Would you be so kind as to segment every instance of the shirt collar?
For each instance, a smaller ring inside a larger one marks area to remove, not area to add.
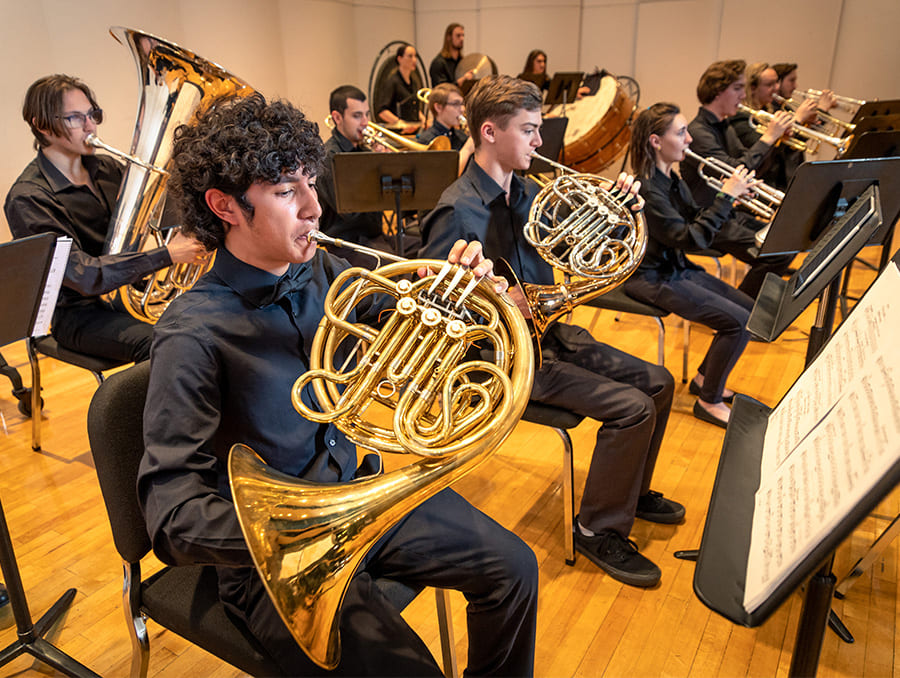
[[[698,115],[702,117],[706,123],[718,129],[723,128],[728,125],[727,119],[719,120],[715,114],[701,106]]]
[[[73,186],[69,180],[46,156],[39,148],[37,156],[38,167],[55,194]],[[82,155],[82,162],[93,182],[96,178],[99,167],[99,162],[98,158],[92,155]]]
[[[473,160],[468,166],[464,173],[485,205],[489,205],[500,199],[505,200],[505,192],[499,184]],[[509,204],[513,206],[524,190],[522,181],[517,175],[513,174],[510,187],[510,197]]]
[[[350,140],[345,137],[336,129],[332,130],[332,135],[335,139],[339,147],[342,152],[352,152],[357,150],[357,146],[353,144]]]
[[[212,271],[219,276],[223,282],[253,305],[260,308],[276,303],[287,294],[303,289],[312,276],[311,262],[290,265],[288,270],[283,276],[277,276],[239,260],[223,246],[218,248]]]

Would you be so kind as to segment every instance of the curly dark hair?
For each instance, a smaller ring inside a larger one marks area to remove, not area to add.
[[[282,175],[302,169],[304,176],[315,176],[320,171],[324,156],[324,148],[318,133],[318,126],[306,118],[302,112],[286,101],[267,102],[261,94],[256,93],[245,98],[230,96],[213,101],[190,125],[182,125],[176,129],[170,190],[180,209],[185,233],[196,238],[208,249],[215,249],[224,243],[227,226],[209,209],[204,196],[209,189],[217,189],[236,198],[247,217],[252,217],[253,209],[244,196],[246,192],[255,182],[276,183]]]

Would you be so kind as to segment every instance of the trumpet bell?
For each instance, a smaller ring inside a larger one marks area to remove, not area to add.
[[[386,474],[342,484],[316,484],[283,475],[269,468],[245,446],[235,445],[229,454],[229,479],[238,519],[254,561],[273,603],[298,644],[316,664],[333,669],[340,659],[339,612],[351,578],[371,546],[408,512],[482,463],[502,443],[520,417],[530,397],[534,367],[529,332],[523,316],[510,299],[474,279],[469,271],[434,261],[402,261],[372,271],[349,269],[336,278],[325,298],[325,313],[310,350],[310,369],[296,381],[291,398],[298,411],[314,421],[332,423],[359,446],[377,451],[406,452],[419,456],[415,462]],[[384,296],[395,299],[395,309],[379,330],[355,321],[358,304],[377,303]],[[474,341],[493,349],[493,360],[469,359],[468,350]],[[442,272],[412,282],[409,278],[423,265]]]

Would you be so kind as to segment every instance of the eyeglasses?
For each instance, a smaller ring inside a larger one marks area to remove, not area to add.
[[[463,106],[464,105],[464,101],[460,100],[461,101],[448,101],[447,105],[445,106],[458,108]]]
[[[60,116],[56,116],[63,120],[66,127],[72,129],[78,129],[83,128],[89,117],[94,123],[100,125],[103,121],[103,111],[99,108],[93,108],[86,113],[76,112]]]

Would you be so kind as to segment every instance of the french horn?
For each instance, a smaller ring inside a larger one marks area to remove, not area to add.
[[[610,181],[596,175],[579,173],[533,151],[532,156],[549,164],[561,172],[558,177],[546,182],[534,177],[542,187],[531,204],[528,221],[524,227],[524,237],[550,265],[564,273],[567,279],[565,283],[548,285],[519,283],[528,304],[536,337],[540,338],[554,321],[570,312],[578,305],[600,296],[624,282],[637,268],[645,253],[647,244],[647,231],[642,213],[632,211],[629,204],[633,196],[619,194],[613,189]],[[512,276],[512,270],[502,270],[503,275]]]
[[[104,248],[104,254],[133,253],[164,246],[174,229],[164,232],[158,227],[164,206],[168,176],[167,167],[172,156],[174,131],[180,125],[190,122],[198,111],[217,97],[230,94],[245,96],[255,92],[252,87],[220,67],[177,45],[147,33],[122,27],[111,27],[110,32],[115,39],[130,49],[136,63],[141,90],[141,98],[130,152],[119,151],[93,135],[87,143],[122,158],[126,165]],[[211,255],[199,264],[177,264],[151,274],[138,284],[125,286],[113,293],[133,317],[153,324],[173,299],[191,287],[213,262]]]
[[[475,278],[468,269],[436,261],[410,261],[396,260],[373,271],[355,267],[339,274],[325,296],[324,314],[313,341],[308,370],[294,385],[292,400],[299,413],[315,422],[332,423],[360,447],[374,451],[412,453],[418,460],[385,474],[341,484],[318,484],[287,476],[267,467],[247,446],[235,445],[228,456],[230,485],[240,525],[261,578],[284,623],[305,653],[320,667],[333,668],[340,662],[339,609],[353,574],[373,544],[408,512],[485,461],[508,435],[526,407],[532,387],[534,360],[529,331],[522,315],[511,300]],[[354,319],[358,305],[392,298],[395,307],[379,330]],[[493,360],[466,357],[475,342],[493,350]],[[310,240],[352,247],[358,246],[315,233]],[[418,279],[415,272],[423,265],[440,272]],[[306,400],[312,391],[316,406]]]

